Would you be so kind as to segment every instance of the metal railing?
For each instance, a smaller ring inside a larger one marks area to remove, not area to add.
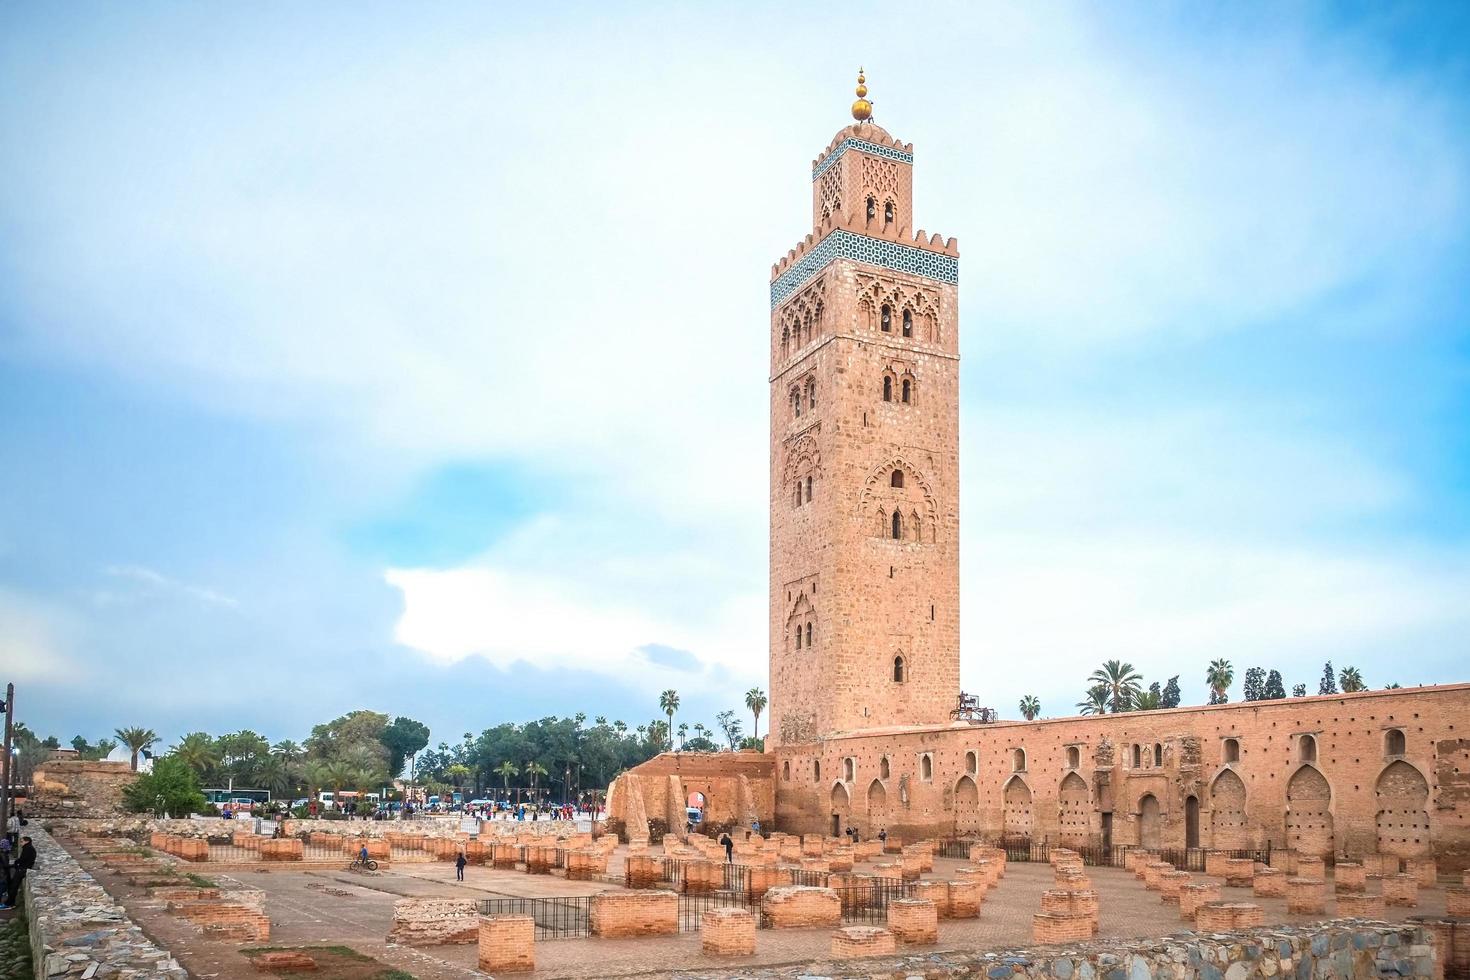
[[[717,891],[695,894],[682,894],[678,896],[679,931],[683,933],[700,931],[703,913],[709,909],[730,907],[739,908],[750,908],[750,903],[746,894],[729,891]],[[769,924],[763,921],[758,913],[756,919],[757,928],[769,928]]]
[[[590,937],[590,912],[592,896],[578,897],[481,899],[475,904],[480,915],[528,915],[535,921],[535,939],[539,941]]]
[[[984,842],[1004,850],[1008,861],[1023,862],[1048,862],[1053,849],[1065,848],[1076,852],[1087,866],[1104,867],[1126,867],[1126,853],[1141,849],[1133,845],[1084,845],[1050,841],[1049,837],[1038,840],[1027,837],[1010,836]],[[1205,872],[1208,855],[1212,853],[1234,858],[1248,858],[1261,863],[1272,864],[1273,850],[1269,844],[1266,848],[1228,849],[1186,848],[1145,848],[1159,860],[1169,863],[1179,870],[1201,873]],[[968,846],[979,841],[945,841],[936,848],[936,855],[968,857]],[[965,846],[964,855],[944,853],[948,845]],[[1274,852],[1278,865],[1283,857],[1291,857],[1285,852]]]

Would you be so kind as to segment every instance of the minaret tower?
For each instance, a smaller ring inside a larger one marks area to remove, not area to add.
[[[842,129],[812,164],[812,231],[772,269],[770,401],[770,741],[790,744],[867,728],[944,722],[959,690],[958,459],[958,252],[955,240],[913,231],[912,149],[872,121],[873,108],[860,70],[850,125]]]

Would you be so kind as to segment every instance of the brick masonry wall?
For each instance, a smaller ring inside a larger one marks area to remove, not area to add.
[[[481,971],[493,974],[530,972],[535,969],[534,943],[535,923],[531,916],[483,916],[479,918],[478,937],[478,965]]]
[[[802,886],[785,886],[767,890],[762,899],[762,914],[773,928],[802,928],[818,926],[835,926],[841,921],[841,900],[836,891],[829,888]]]
[[[589,918],[592,934],[604,938],[617,938],[656,935],[675,935],[678,930],[678,895],[668,891],[640,891],[636,892],[604,892],[593,896]]]
[[[418,946],[453,944],[465,944],[477,942],[480,934],[480,919],[474,899],[404,898],[394,902],[393,923],[387,938],[389,942]]]

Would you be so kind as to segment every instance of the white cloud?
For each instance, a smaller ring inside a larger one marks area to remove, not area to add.
[[[75,625],[64,611],[48,603],[12,590],[0,588],[0,674],[0,682],[24,683],[60,680],[71,668],[71,659],[66,652],[75,635]]]
[[[238,608],[240,604],[238,599],[209,588],[176,580],[147,567],[136,565],[115,565],[104,568],[104,574],[131,584],[135,591],[122,595],[109,591],[97,593],[96,597],[103,602],[130,601],[141,596],[182,596],[207,605],[225,607],[233,609]]]

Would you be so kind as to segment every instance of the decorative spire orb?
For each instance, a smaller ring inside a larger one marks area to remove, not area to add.
[[[858,97],[852,106],[851,112],[854,119],[860,122],[868,121],[872,115],[872,104],[866,98],[868,92],[865,82],[865,78],[862,68],[860,68],[855,93]]]

